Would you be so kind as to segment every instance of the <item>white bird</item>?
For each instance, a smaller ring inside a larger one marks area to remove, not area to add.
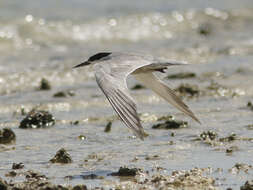
[[[171,61],[155,58],[150,55],[146,55],[135,53],[109,52],[101,52],[92,56],[86,61],[74,67],[75,68],[88,65],[93,65],[94,70],[97,83],[118,115],[125,125],[133,131],[136,136],[143,140],[145,135],[145,133],[137,113],[136,104],[130,95],[127,87],[126,78],[131,74],[145,86],[151,89],[172,105],[199,123],[201,122],[198,119],[185,103],[162,81],[155,76],[152,72],[163,72],[168,66],[179,65],[185,65],[186,63],[171,62]]]

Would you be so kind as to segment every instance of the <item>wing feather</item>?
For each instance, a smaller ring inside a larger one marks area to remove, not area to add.
[[[141,73],[135,74],[135,78],[141,82],[146,86],[151,89],[167,101],[181,111],[199,123],[201,122],[198,119],[186,104],[177,96],[173,90],[168,87],[165,83],[156,77],[153,73],[149,72],[147,73]]]
[[[144,130],[140,122],[136,109],[136,105],[127,91],[126,82],[115,78],[112,76],[104,72],[100,71],[99,73],[99,71],[95,73],[97,82],[99,86],[118,115],[125,125],[133,131],[136,136],[143,140],[144,138]]]

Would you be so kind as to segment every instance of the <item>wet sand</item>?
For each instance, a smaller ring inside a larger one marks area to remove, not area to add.
[[[0,61],[0,162],[0,186],[19,187],[25,189],[53,188],[84,189],[150,189],[237,189],[252,186],[253,170],[252,134],[253,94],[252,76],[253,48],[252,26],[253,16],[251,7],[243,8],[212,9],[200,7],[198,11],[187,8],[178,11],[134,13],[123,14],[119,17],[107,17],[91,18],[84,21],[59,19],[37,17],[28,13],[21,18],[0,20],[0,50],[1,54]],[[159,98],[148,89],[143,88],[130,76],[128,83],[129,88],[140,86],[131,90],[132,96],[136,99],[141,120],[148,136],[143,141],[136,139],[117,117],[95,82],[91,67],[73,71],[73,66],[87,59],[92,53],[108,49],[122,51],[134,50],[173,59],[185,60],[193,64],[182,67],[172,67],[164,74],[158,74],[190,107],[201,121],[201,125],[188,118]],[[37,119],[31,126],[26,119],[27,129],[20,127],[21,121],[33,110],[41,110],[40,115],[33,114]],[[15,135],[5,129],[11,129]]]

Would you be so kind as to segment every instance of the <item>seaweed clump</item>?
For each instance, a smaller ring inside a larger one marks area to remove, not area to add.
[[[166,117],[162,117],[157,120],[165,120],[165,122],[159,123],[152,126],[153,129],[175,129],[184,128],[188,127],[188,122],[185,121],[175,120],[174,117],[170,116]]]
[[[16,136],[15,134],[11,129],[7,128],[2,128],[4,129],[0,130],[0,144],[11,144],[15,142],[16,140]]]
[[[45,128],[53,126],[55,123],[55,118],[49,112],[41,110],[37,110],[33,109],[35,110],[30,111],[27,115],[21,122],[19,126],[19,128],[24,128],[22,129],[31,128]]]
[[[72,159],[71,157],[64,148],[61,148],[61,149],[57,151],[56,155],[49,161],[52,163],[59,163],[63,164],[72,163]]]
[[[120,167],[120,170],[119,168],[118,172],[111,173],[110,175],[113,176],[135,176],[137,175],[139,171],[141,171],[140,169],[136,168],[132,168],[132,169],[125,167]]]

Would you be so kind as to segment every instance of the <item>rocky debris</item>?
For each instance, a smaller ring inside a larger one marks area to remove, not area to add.
[[[106,132],[107,133],[111,131],[112,122],[110,120],[105,127],[104,132]]]
[[[57,151],[56,155],[49,161],[52,163],[59,163],[63,164],[72,163],[72,159],[71,157],[64,148],[61,148],[61,149]]]
[[[174,117],[170,116],[166,117],[162,117],[157,120],[159,121],[164,120],[166,121],[161,123],[155,124],[151,127],[154,129],[175,129],[184,128],[188,127],[188,122],[185,121],[175,120]]]
[[[226,151],[226,152],[228,155],[233,153],[234,152],[239,150],[238,146],[231,146],[227,148]]]
[[[235,133],[230,134],[229,136],[222,138],[219,139],[220,142],[230,142],[238,139]]]
[[[243,172],[248,173],[249,170],[253,170],[253,166],[248,164],[242,163],[236,163],[230,170],[229,168],[229,172],[233,174],[237,174],[242,171]]]
[[[245,93],[244,91],[238,88],[233,89],[220,84],[216,82],[211,82],[211,84],[205,88],[208,90],[204,92],[204,94],[212,96],[231,97],[234,97],[244,95]]]
[[[108,175],[115,176],[136,176],[141,170],[137,168],[132,168],[132,169],[125,167],[119,167],[121,168],[117,171],[119,172],[115,172]]]
[[[16,136],[14,132],[9,128],[2,128],[4,129],[0,130],[0,144],[11,144],[15,143],[16,139]]]
[[[179,72],[181,73],[172,74],[167,76],[166,78],[169,79],[182,79],[195,78],[196,76],[196,74],[192,72]]]
[[[55,117],[54,119],[53,115],[46,111],[33,109],[33,110],[29,112],[25,118],[20,122],[19,128],[24,128],[22,129],[31,128],[45,128],[53,126],[55,123]]]
[[[207,168],[202,169],[196,168],[193,169],[188,171],[173,171],[171,175],[161,174],[163,173],[159,172],[151,176],[148,172],[143,172],[139,174],[135,175],[134,182],[131,181],[121,182],[115,185],[115,189],[123,190],[124,189],[173,189],[177,190],[184,189],[194,189],[198,190],[203,189],[212,189],[214,190],[219,188],[217,187],[216,189],[215,181],[214,179],[210,177],[206,177],[205,174],[210,170]]]
[[[13,163],[12,168],[13,169],[15,170],[19,169],[23,169],[24,168],[24,164],[20,162],[21,163]]]
[[[248,180],[250,181],[246,181],[244,185],[240,187],[240,190],[253,190],[253,180]]]
[[[47,79],[43,78],[42,78],[40,83],[39,90],[50,90],[51,89],[51,85],[49,81]]]

